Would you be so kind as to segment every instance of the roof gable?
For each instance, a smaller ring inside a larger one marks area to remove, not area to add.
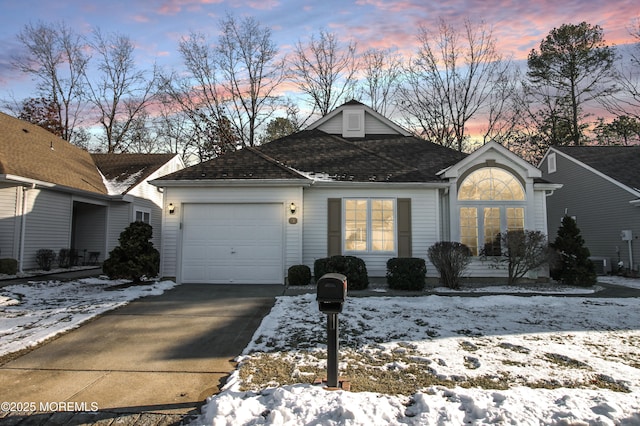
[[[370,135],[375,134],[410,136],[410,132],[407,131],[369,107],[357,101],[353,100],[340,106],[323,117],[308,126],[305,130],[311,130],[318,129],[330,134],[337,135],[347,138],[364,138]]]
[[[482,146],[452,167],[442,171],[442,176],[448,178],[453,178],[457,177],[471,165],[484,161],[499,161],[497,160],[508,161],[513,166],[517,166],[522,174],[527,177],[535,179],[542,177],[541,171],[534,166],[523,159],[500,144],[492,141]]]
[[[105,195],[107,191],[100,175],[89,153],[73,145],[38,126],[0,112],[0,175],[11,176],[23,179],[43,182]]]
[[[110,195],[121,195],[125,194],[144,181],[165,164],[175,158],[177,154],[148,154],[136,153],[134,154],[91,154],[93,160],[104,177],[105,183]]]
[[[604,176],[638,192],[640,189],[640,146],[573,146],[569,147],[552,147],[549,152],[554,151],[593,171],[598,172]]]

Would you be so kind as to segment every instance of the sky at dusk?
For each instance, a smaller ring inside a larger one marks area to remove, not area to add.
[[[492,26],[495,37],[504,54],[522,60],[554,28],[566,23],[576,24],[584,21],[604,28],[606,43],[620,45],[631,42],[629,28],[634,18],[640,17],[639,0],[615,0],[604,2],[600,0],[457,0],[441,1],[407,0],[390,1],[382,0],[202,0],[123,1],[67,0],[1,0],[0,8],[0,100],[11,96],[20,99],[33,95],[34,83],[10,67],[11,59],[21,48],[15,36],[29,23],[64,21],[79,32],[89,32],[91,28],[98,27],[104,32],[115,32],[129,36],[137,46],[136,58],[141,68],[149,67],[155,62],[164,67],[180,69],[180,59],[177,49],[179,39],[193,31],[207,33],[215,42],[219,20],[229,13],[239,17],[250,15],[273,30],[273,40],[287,53],[298,40],[306,41],[310,35],[324,29],[334,33],[341,39],[357,41],[359,49],[394,47],[407,55],[415,50],[417,30],[421,25],[432,26],[441,18],[454,25],[468,18],[474,22],[483,21]]]

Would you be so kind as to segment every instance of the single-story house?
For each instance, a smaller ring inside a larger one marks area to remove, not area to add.
[[[185,166],[178,154],[91,154],[31,123],[0,113],[0,257],[18,259],[19,270],[37,268],[36,254],[39,249],[51,249],[57,254],[62,249],[73,249],[77,255],[76,262],[99,264],[117,244],[119,235],[129,223],[139,219],[148,222],[154,227],[154,244],[161,247],[161,233],[163,194],[154,186],[149,185],[147,181],[178,170]]]
[[[357,256],[365,261],[370,277],[385,277],[387,259],[398,257],[427,257],[427,248],[439,241],[460,241],[468,245],[475,255],[501,231],[508,229],[529,229],[547,232],[546,199],[548,192],[559,187],[540,180],[541,171],[497,143],[490,143],[467,155],[418,138],[363,104],[351,100],[301,131],[258,147],[248,147],[179,171],[150,182],[164,189],[165,200],[161,257],[161,274],[185,283],[285,283],[287,268],[301,263],[312,268],[316,259],[338,254]],[[506,276],[506,272],[476,258],[468,271],[475,276]],[[437,276],[437,271],[428,264],[428,276]]]
[[[544,178],[549,181],[563,184],[562,189],[557,190],[547,201],[549,231],[553,240],[565,214],[574,217],[599,272],[608,273],[616,270],[618,262],[622,262],[623,268],[638,271],[640,260],[640,146],[574,146],[570,147],[553,147],[548,150],[539,166]]]

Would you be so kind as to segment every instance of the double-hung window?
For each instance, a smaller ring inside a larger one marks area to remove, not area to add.
[[[372,253],[383,252],[396,252],[396,206],[395,199],[377,198],[355,198],[343,200],[344,217],[344,252]]]
[[[491,256],[500,254],[500,244],[499,233],[514,230],[524,230],[526,194],[522,184],[515,175],[506,170],[495,167],[485,167],[470,173],[462,182],[458,191],[461,242],[469,247],[473,255],[477,256],[481,253]]]
[[[136,208],[134,213],[135,215],[135,222],[140,221],[149,224],[150,222],[150,209],[142,208]]]

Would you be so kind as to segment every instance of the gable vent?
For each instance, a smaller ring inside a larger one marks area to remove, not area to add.
[[[347,110],[343,112],[343,137],[365,137],[364,112],[363,108],[358,110]]]

